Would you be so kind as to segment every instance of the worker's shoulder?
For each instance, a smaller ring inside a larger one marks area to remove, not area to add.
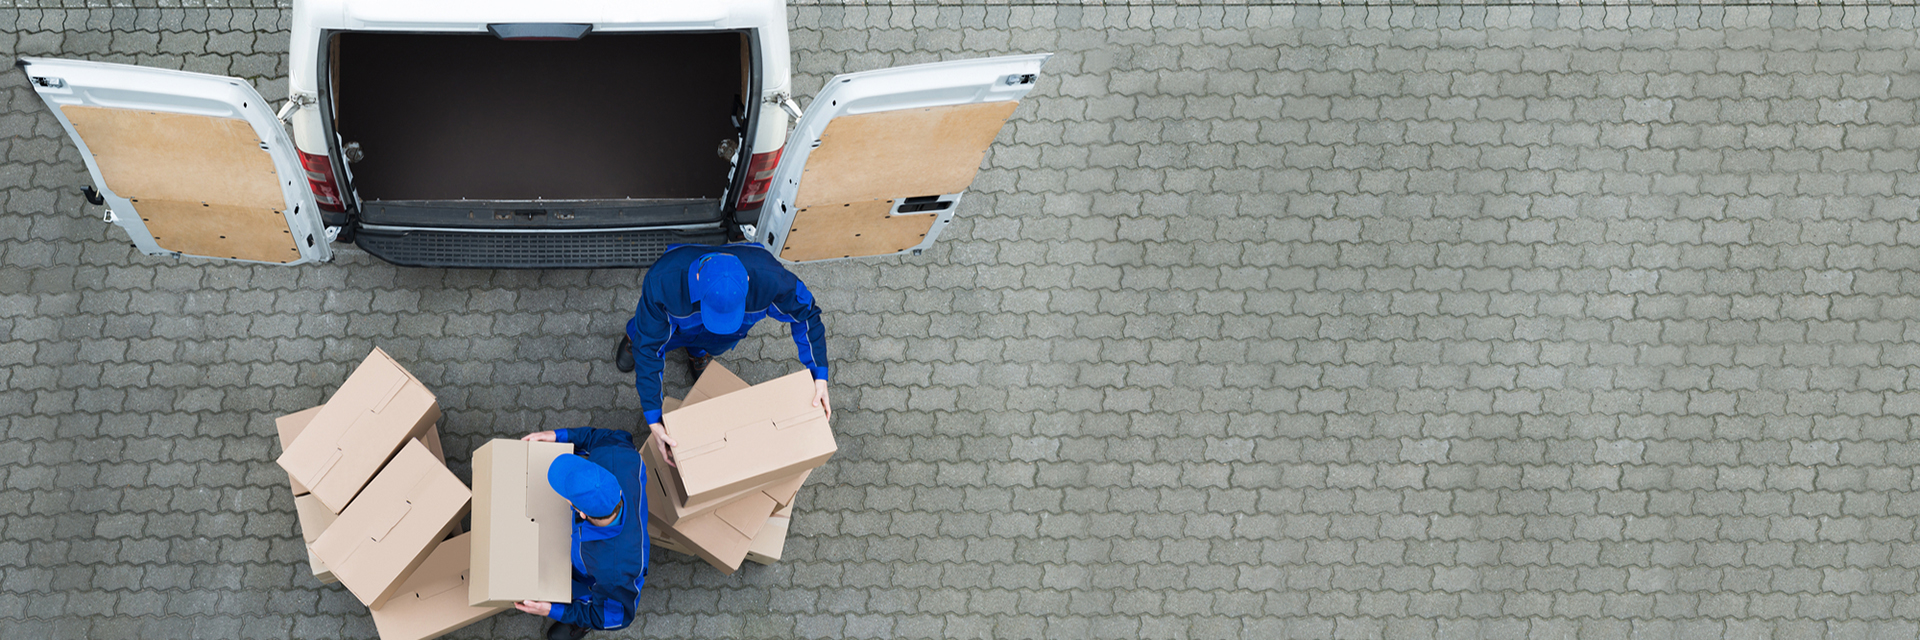
[[[752,271],[767,272],[792,273],[762,245],[758,243],[748,242],[724,245],[719,249],[740,259],[744,267]]]

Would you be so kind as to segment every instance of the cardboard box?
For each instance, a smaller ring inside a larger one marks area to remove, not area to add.
[[[696,403],[750,387],[747,383],[718,363],[709,363],[708,368],[696,382],[685,399],[668,396],[663,397],[662,406],[662,414],[674,411],[684,406]]]
[[[295,496],[294,500],[298,522],[303,540],[303,546],[307,549],[311,573],[323,584],[332,583],[338,581],[326,566],[312,551],[311,545],[338,517],[310,494]]]
[[[802,371],[725,395],[727,402],[703,402],[684,406],[663,417],[665,430],[677,443],[674,454],[678,467],[668,467],[670,473],[677,473],[679,503],[685,505],[708,501],[764,485],[821,466],[837,451],[832,432],[822,408],[812,406],[815,386],[809,372]]]
[[[655,518],[649,517],[648,521],[650,542],[654,545],[665,549],[689,555],[696,555],[693,551],[674,541],[669,525]]]
[[[291,478],[310,490],[321,502],[337,514],[344,510],[403,444],[426,433],[441,415],[435,398],[428,389],[382,350],[375,349],[343,384],[277,460]]]
[[[573,444],[494,439],[481,446],[473,455],[473,543],[471,547],[472,580],[468,604],[474,606],[508,606],[520,600],[567,602],[571,600],[571,553],[572,509],[569,503],[552,489],[546,477],[550,465],[558,456],[573,452]]]
[[[681,494],[674,475],[660,458],[656,440],[650,435],[642,446],[642,458],[650,472],[644,480],[648,483],[649,507],[652,515],[670,526],[685,518],[707,513],[751,493],[762,493],[774,500],[775,504],[784,507],[792,502],[801,486],[810,474],[810,470],[790,477],[777,479],[768,485],[750,488],[709,500],[688,504],[681,504],[676,497]]]
[[[752,386],[717,362],[711,362],[683,400],[679,401],[679,407],[682,408],[748,388]]]
[[[311,545],[327,527],[337,518],[336,514],[314,498],[304,486],[289,477],[290,485],[295,498],[296,512],[312,574],[322,584],[329,584],[338,581],[320,558],[312,552]],[[276,418],[276,426],[282,451],[298,439],[309,423],[323,409],[324,405]],[[418,438],[434,457],[444,463],[444,456],[437,427],[430,427],[423,438]]]
[[[299,437],[306,427],[325,405],[322,405],[277,418],[276,423],[282,452]],[[422,442],[434,456],[444,464],[445,458],[437,426],[430,426],[422,437],[416,438]],[[309,493],[306,487],[289,477],[294,496],[304,495]]]
[[[790,518],[777,514],[771,516],[751,542],[745,560],[764,565],[770,565],[780,559],[790,524]]]
[[[665,523],[650,505],[666,498],[659,493],[658,473],[650,465],[648,488],[650,537],[664,538],[670,542],[669,547],[702,558],[727,575],[736,571],[744,560],[755,537],[778,506],[773,499],[762,492],[753,492],[720,506],[709,512],[684,518],[675,523]]]
[[[427,640],[435,638],[511,608],[507,606],[474,607],[466,603],[471,574],[468,564],[473,534],[468,533],[443,541],[405,580],[394,598],[381,607],[371,610],[371,616],[381,640]]]
[[[424,434],[416,439],[420,441],[434,458],[445,465],[445,457],[438,429],[436,424],[429,424]]]
[[[279,417],[275,420],[281,449],[283,453],[299,436],[325,405],[321,405],[291,414]],[[293,494],[297,496],[309,493],[306,487],[290,476],[289,478]]]
[[[765,496],[756,494],[740,499],[713,512],[689,518],[667,528],[675,542],[684,546],[726,575],[739,569],[751,547],[755,537],[766,523],[775,506]]]
[[[405,577],[421,564],[438,543],[447,537],[469,510],[471,491],[443,465],[434,459],[421,442],[409,441],[362,493],[311,546],[339,580],[365,604],[378,608],[399,591]]]

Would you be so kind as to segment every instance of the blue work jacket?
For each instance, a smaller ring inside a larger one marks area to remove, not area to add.
[[[620,629],[632,624],[649,563],[651,546],[647,529],[648,508],[644,483],[645,467],[628,432],[584,427],[556,431],[556,441],[575,444],[574,452],[610,471],[621,485],[622,497],[618,518],[607,527],[596,526],[575,516],[572,537],[572,603],[553,603],[549,618],[588,629]]]
[[[685,245],[669,249],[646,273],[637,309],[626,330],[633,344],[637,390],[647,424],[660,423],[665,353],[682,346],[727,348],[748,334],[753,325],[765,317],[789,324],[799,359],[817,381],[829,379],[825,330],[820,311],[803,282],[758,243],[737,243],[719,246]],[[708,332],[702,324],[687,282],[688,269],[701,256],[715,251],[736,255],[749,275],[749,285],[743,322],[736,331],[725,335]]]

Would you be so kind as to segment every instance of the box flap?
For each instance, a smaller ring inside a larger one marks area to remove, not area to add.
[[[683,405],[683,400],[669,396],[665,396],[662,401],[662,413],[671,412]]]
[[[385,540],[413,508],[410,500],[397,503],[375,503],[380,505],[376,511],[372,521],[366,526],[366,536],[373,542],[380,542]]]
[[[771,500],[761,500],[743,499],[716,509],[715,513],[718,518],[744,537],[751,539],[765,523],[775,505]]]
[[[785,510],[789,510],[800,489],[811,474],[811,469],[794,477],[771,484],[763,491]]]

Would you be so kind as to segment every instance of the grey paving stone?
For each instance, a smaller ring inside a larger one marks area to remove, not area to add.
[[[660,553],[633,637],[1905,637],[1913,635],[1913,427],[1911,323],[1915,165],[1908,134],[1913,7],[1615,6],[916,5],[794,1],[795,88],[808,95],[836,71],[1017,51],[1057,50],[1041,86],[994,148],[957,224],[927,257],[797,268],[829,309],[842,451],[803,492],[785,562],[723,578],[687,558]],[[335,264],[289,270],[162,262],[136,255],[73,194],[86,179],[75,154],[18,76],[5,76],[0,108],[0,404],[12,450],[0,454],[0,637],[371,637],[374,630],[350,594],[306,580],[271,442],[271,417],[318,404],[370,346],[388,348],[441,394],[452,458],[480,439],[564,426],[631,428],[637,401],[603,357],[632,308],[637,273],[403,270],[348,249]],[[132,8],[0,8],[0,49],[11,55],[65,55],[242,75],[272,98],[285,92],[286,3],[265,0],[176,9],[141,0]],[[790,341],[775,327],[752,336],[727,361],[754,380],[792,369]],[[509,613],[454,637],[526,636],[538,621]]]

